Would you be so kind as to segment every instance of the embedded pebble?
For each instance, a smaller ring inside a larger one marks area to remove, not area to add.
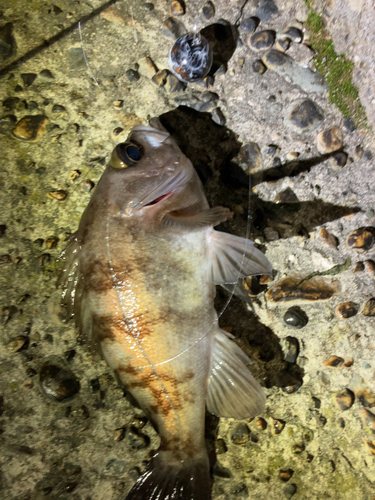
[[[16,125],[12,132],[15,137],[20,140],[34,143],[39,141],[46,132],[46,127],[49,122],[48,118],[43,115],[29,115],[22,118]]]
[[[348,117],[347,117],[343,119],[343,126],[346,130],[350,132],[354,132],[356,129],[355,123],[354,122],[352,118]]]
[[[303,34],[302,31],[295,27],[291,26],[283,30],[282,31],[281,35],[289,37],[293,42],[297,43],[301,43],[303,38]]]
[[[59,238],[55,236],[51,236],[46,239],[45,243],[48,248],[55,248],[57,245],[59,241]]]
[[[203,17],[207,20],[211,20],[214,17],[215,13],[215,9],[214,5],[211,1],[207,1],[203,6],[202,9],[202,13]]]
[[[351,408],[354,402],[355,397],[353,392],[349,389],[345,389],[344,391],[336,395],[335,398],[337,404],[339,408],[343,411],[345,411]]]
[[[333,127],[321,132],[317,137],[317,149],[321,154],[325,154],[333,152],[339,150],[343,145],[343,138],[341,130],[337,127]]]
[[[46,80],[50,80],[54,79],[54,77],[51,71],[47,69],[43,69],[39,74],[39,77]]]
[[[369,317],[374,317],[375,315],[375,298],[371,298],[366,302],[361,311],[361,315]]]
[[[174,17],[169,17],[163,24],[161,30],[162,34],[169,37],[176,39],[181,37],[182,36],[186,33],[186,29],[184,25],[179,21],[173,18]]]
[[[152,82],[158,86],[159,87],[165,86],[169,72],[168,70],[164,69],[159,71],[152,77]]]
[[[0,265],[12,264],[12,260],[9,254],[2,254],[4,255],[0,255]]]
[[[277,6],[273,0],[261,0],[258,8],[255,13],[255,16],[261,20],[262,21],[266,21],[270,20],[272,16],[278,14],[278,10]]]
[[[299,343],[298,339],[294,337],[289,336],[283,339],[280,339],[280,345],[282,349],[284,356],[284,360],[290,363],[295,363],[297,359],[299,352]]]
[[[252,64],[252,68],[254,72],[254,73],[263,74],[264,74],[267,69],[267,68],[261,60],[255,60]]]
[[[283,489],[284,495],[287,499],[291,499],[295,494],[297,491],[297,485],[294,483],[290,483]]]
[[[52,113],[57,114],[64,113],[66,110],[64,106],[57,104],[55,104],[52,109]]]
[[[241,22],[239,26],[240,30],[241,30],[247,33],[253,33],[257,27],[259,23],[259,19],[255,17],[250,17],[245,19]]]
[[[364,267],[367,272],[372,275],[375,275],[375,265],[374,261],[370,260],[366,260],[365,262],[364,260]]]
[[[148,447],[150,443],[150,438],[134,426],[130,426],[130,431],[128,435],[128,440],[130,448],[135,450],[139,450],[144,449]]]
[[[362,146],[361,145],[357,145],[354,152],[354,160],[360,160],[363,156],[364,151]]]
[[[125,73],[126,76],[129,82],[134,82],[139,80],[140,79],[140,75],[138,71],[132,69],[128,69]]]
[[[24,83],[25,87],[28,87],[32,85],[32,84],[35,80],[37,76],[35,73],[23,73],[22,72],[21,77]]]
[[[285,125],[298,133],[309,132],[317,128],[324,118],[323,112],[317,104],[310,99],[300,99],[293,102],[287,107],[284,122]]]
[[[242,146],[238,153],[231,161],[239,166],[245,173],[249,174],[249,173],[253,174],[261,170],[262,170],[262,159],[261,152],[259,146],[255,143],[251,142]]]
[[[57,364],[56,360],[51,360],[44,363],[39,373],[39,378],[42,390],[48,398],[54,401],[60,402],[68,400],[74,397],[80,391],[80,383],[74,374],[63,364]]]
[[[297,197],[291,188],[287,188],[287,189],[277,194],[274,200],[275,205],[276,204],[295,204],[299,203],[299,201]]]
[[[292,469],[289,469],[285,470],[280,470],[279,473],[279,478],[284,482],[288,482],[291,478],[293,476],[294,472]]]
[[[126,432],[126,428],[123,427],[123,428],[116,429],[114,432],[114,441],[118,442],[122,441],[125,437]]]
[[[276,50],[283,52],[287,51],[289,49],[291,42],[290,38],[285,37],[285,38],[278,39],[275,46]]]
[[[133,426],[138,429],[142,429],[146,425],[148,421],[147,417],[143,416],[134,416],[132,423],[132,427]]]
[[[263,232],[264,232],[264,234],[266,241],[270,242],[272,241],[276,241],[280,239],[279,233],[274,229],[271,227],[266,227]]]
[[[365,440],[365,445],[366,443],[367,448],[371,455],[375,456],[375,441],[373,441]],[[373,500],[374,496],[373,498],[370,500]]]
[[[174,75],[170,73],[167,76],[165,86],[167,92],[170,93],[176,93],[182,91],[185,87],[183,83]]]
[[[293,453],[297,454],[301,454],[305,449],[305,445],[303,444],[294,444],[292,448]]]
[[[325,228],[321,228],[319,231],[320,238],[329,246],[332,248],[337,248],[338,244],[339,243],[337,238],[332,234],[328,232]]]
[[[297,85],[306,92],[317,92],[321,93],[327,90],[327,86],[325,81],[319,74],[314,72],[307,68],[304,68],[296,64],[291,57],[284,53],[273,49],[272,49],[262,56],[262,60],[267,67],[277,73],[284,78],[291,79],[293,83]]]
[[[92,191],[92,190],[95,186],[95,183],[92,181],[88,179],[82,181],[80,185],[83,190],[84,191],[88,193]]]
[[[347,319],[352,317],[356,315],[358,311],[358,309],[357,305],[352,302],[344,302],[344,303],[337,306],[335,311],[337,316],[341,319]]]
[[[359,252],[363,252],[367,251],[371,249],[375,243],[375,227],[361,227],[350,233],[346,240],[346,244],[348,248],[353,249]]]
[[[212,76],[207,76],[203,78],[196,81],[195,80],[196,85],[200,86],[204,88],[207,88],[213,85],[214,81],[214,80]]]
[[[48,193],[47,192],[47,197],[54,199],[60,202],[65,202],[66,198],[67,198],[67,194],[65,191],[61,190],[55,190],[57,191],[52,191]]]
[[[225,125],[226,121],[224,116],[220,108],[218,107],[211,112],[211,117],[214,122],[221,126]]]
[[[341,287],[338,281],[332,281],[331,279],[322,277],[314,277],[308,280],[301,282],[301,278],[291,277],[287,277],[279,282],[266,292],[267,299],[274,303],[290,301],[320,301],[327,300],[340,291]]]
[[[264,30],[255,33],[250,36],[248,40],[248,44],[251,49],[255,51],[267,50],[273,45],[275,38],[274,32],[269,30]]]
[[[364,426],[369,428],[370,431],[374,434],[375,434],[375,416],[373,413],[366,409],[361,409],[359,412],[361,418]]]
[[[69,179],[73,182],[78,178],[80,177],[81,173],[79,170],[74,170],[69,173]]]
[[[284,421],[272,418],[272,425],[271,430],[272,434],[277,435],[281,433],[285,427],[285,423]]]
[[[257,417],[255,420],[255,424],[258,428],[260,430],[265,430],[267,427],[267,423],[265,419],[261,417]]]
[[[339,151],[332,156],[330,158],[330,163],[332,168],[336,170],[339,170],[345,166],[347,162],[348,158],[348,157],[347,153]]]
[[[341,367],[344,363],[344,359],[335,355],[331,355],[330,357],[323,361],[322,365],[336,368]]]
[[[150,79],[154,76],[157,71],[157,67],[156,66],[150,57],[145,57],[138,60],[138,62],[139,66],[138,71],[140,75],[145,76],[145,77]]]
[[[185,5],[183,1],[181,0],[172,0],[170,4],[170,14],[174,16],[181,16],[185,14]]]
[[[250,435],[250,430],[248,426],[244,423],[241,423],[236,426],[231,435],[231,439],[234,444],[242,444],[246,443],[249,439]]]
[[[218,454],[218,455],[226,453],[228,449],[224,440],[225,439],[218,438],[220,439],[217,439],[215,444],[216,454]]]
[[[7,349],[11,352],[19,352],[22,350],[26,350],[29,344],[29,338],[26,336],[18,336],[10,341],[7,345]]]

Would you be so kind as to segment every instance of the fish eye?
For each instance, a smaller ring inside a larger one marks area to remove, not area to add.
[[[117,145],[111,159],[111,165],[115,168],[127,168],[127,166],[132,166],[136,164],[141,160],[143,152],[141,146],[136,144],[132,142],[125,142]]]

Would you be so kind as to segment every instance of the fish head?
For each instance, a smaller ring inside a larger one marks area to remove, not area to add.
[[[119,206],[123,216],[146,212],[142,209],[150,208],[163,202],[164,206],[170,205],[171,201],[176,198],[196,176],[196,172],[190,161],[182,152],[174,139],[161,124],[158,119],[150,119],[150,126],[139,125],[133,128],[126,142],[118,144],[112,154],[106,173],[111,179],[111,202]]]

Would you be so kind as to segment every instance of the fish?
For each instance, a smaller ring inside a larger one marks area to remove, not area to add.
[[[219,417],[250,418],[262,413],[265,407],[265,394],[248,367],[250,360],[232,339],[232,335],[220,328],[214,304],[216,285],[236,286],[241,279],[251,275],[272,274],[272,267],[267,258],[250,240],[213,229],[233,215],[227,207],[209,207],[202,184],[191,162],[182,152],[172,136],[157,119],[151,119],[148,125],[135,125],[126,141],[116,146],[76,230],[63,254],[64,265],[57,283],[64,287],[63,302],[81,335],[98,350],[125,389],[152,422],[160,437],[160,447],[128,494],[127,500],[209,500],[211,496],[210,464],[205,443],[205,409]]]

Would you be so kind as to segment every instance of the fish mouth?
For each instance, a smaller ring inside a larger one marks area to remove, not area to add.
[[[143,206],[145,207],[152,206],[160,202],[167,197],[173,193],[175,191],[172,191],[166,194],[162,195],[149,203]]]

